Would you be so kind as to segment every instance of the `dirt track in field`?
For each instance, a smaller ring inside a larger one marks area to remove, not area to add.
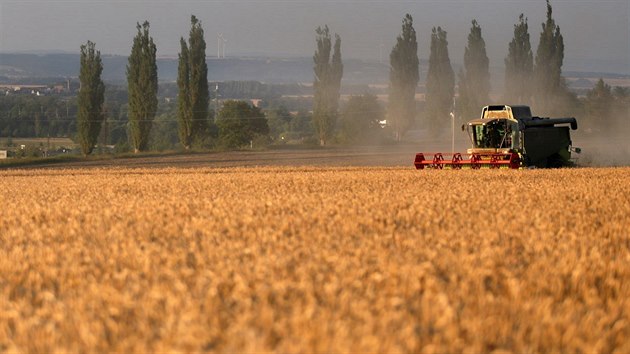
[[[56,161],[49,163],[5,167],[0,163],[0,169],[62,169],[114,167],[133,168],[192,168],[205,167],[212,168],[274,166],[319,166],[342,167],[382,166],[390,167],[397,166],[413,168],[413,162],[416,152],[431,153],[437,152],[450,153],[452,148],[449,137],[442,139],[422,139],[415,142],[407,142],[394,145],[345,147],[310,147],[292,146],[274,147],[267,150],[257,151],[238,151],[155,154],[141,154],[137,156],[110,158],[90,158],[83,160]],[[582,147],[582,154],[573,154],[572,159],[580,167],[599,167],[630,166],[630,145],[624,137],[611,137],[607,139],[595,139],[591,137],[576,137],[576,146]],[[465,153],[470,144],[466,137],[458,136],[455,141],[455,151]]]
[[[193,153],[188,154],[184,153],[160,155],[135,156],[123,158],[108,159],[80,160],[39,165],[16,167],[22,169],[30,169],[53,168],[58,169],[77,168],[114,167],[137,168],[167,168],[171,167],[184,168],[193,168],[204,167],[215,168],[238,167],[275,166],[407,166],[412,168],[415,153],[420,151],[417,146],[409,145],[402,146],[376,147],[291,149],[256,151],[240,151]]]

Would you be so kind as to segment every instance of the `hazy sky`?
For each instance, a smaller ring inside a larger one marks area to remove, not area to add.
[[[177,56],[180,35],[187,37],[192,13],[202,21],[208,47],[207,56],[216,56],[217,33],[222,32],[227,40],[226,55],[250,55],[311,57],[314,50],[314,29],[319,25],[328,24],[332,31],[341,34],[343,58],[358,58],[387,61],[405,13],[412,14],[418,37],[420,58],[428,59],[430,31],[434,25],[447,29],[451,62],[461,63],[471,20],[476,18],[481,26],[492,66],[502,66],[518,15],[523,12],[529,19],[531,40],[535,51],[546,9],[545,0],[508,1],[474,0],[411,1],[361,0],[332,1],[324,0],[241,0],[223,1],[201,0],[193,1],[155,0],[118,1],[90,0],[0,0],[0,52],[47,51],[78,52],[79,46],[89,40],[94,41],[101,53],[128,55],[137,21],[150,20],[152,35],[157,45],[159,56]],[[630,1],[626,0],[552,0],[554,16],[565,39],[565,70],[589,70],[630,73]]]

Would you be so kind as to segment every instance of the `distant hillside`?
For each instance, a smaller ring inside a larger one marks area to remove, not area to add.
[[[284,58],[241,57],[221,59],[211,58],[207,59],[208,67],[208,80],[212,82],[237,81],[256,81],[275,84],[296,83],[309,83],[313,81],[312,58]],[[18,54],[0,53],[0,83],[47,84],[63,81],[66,77],[77,78],[79,69],[79,54]],[[385,63],[369,62],[353,59],[345,59],[343,83],[349,85],[387,84],[389,80],[389,65]],[[630,76],[624,74],[568,71],[563,73],[571,88],[591,88],[595,81],[602,76],[611,85],[630,86]],[[121,84],[126,83],[126,73],[127,57],[121,56],[103,55],[104,70],[103,77],[106,82]],[[160,82],[175,82],[177,75],[177,57],[166,58],[158,58],[158,74]],[[491,67],[492,89],[497,92],[501,92],[504,81],[504,67]],[[420,91],[422,91],[429,63],[421,59],[420,64]],[[459,71],[460,65],[453,63],[455,72]]]
[[[208,63],[208,81],[257,81],[275,83],[311,82],[313,79],[312,58],[277,59],[273,58],[229,58],[223,59],[209,58]],[[4,82],[37,78],[50,78],[77,77],[79,68],[79,54],[4,54],[0,53],[0,81]],[[389,73],[388,65],[384,64],[364,62],[360,60],[345,60],[344,82],[351,84],[362,84],[387,82]],[[112,82],[124,82],[126,78],[126,72],[127,58],[123,56],[102,55],[104,67],[103,79]],[[177,58],[158,58],[158,74],[160,81],[175,81],[177,76]]]
[[[0,53],[0,76],[12,78],[37,77],[70,77],[78,75],[79,59],[79,55],[71,54],[47,54],[43,55],[31,54],[10,54]]]

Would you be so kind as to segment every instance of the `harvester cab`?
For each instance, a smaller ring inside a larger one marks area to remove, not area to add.
[[[571,147],[569,127],[563,125],[569,124],[572,130],[578,129],[575,118],[547,118],[533,117],[528,106],[489,105],[483,108],[480,118],[472,120],[462,126],[462,130],[466,131],[471,141],[471,147],[464,156],[460,153],[417,153],[414,164],[418,170],[427,167],[441,169],[446,166],[455,169],[459,169],[466,165],[475,170],[482,167],[497,168],[505,167],[513,169],[524,167],[558,167],[571,166],[571,152],[579,153],[580,149]]]

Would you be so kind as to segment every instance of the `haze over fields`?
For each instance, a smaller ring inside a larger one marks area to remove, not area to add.
[[[453,63],[461,62],[471,20],[477,19],[483,30],[491,66],[502,66],[512,34],[512,27],[521,12],[529,19],[532,47],[536,47],[546,9],[544,1],[469,1],[461,0],[439,1],[365,1],[351,0],[337,1],[315,0],[287,1],[258,0],[204,1],[170,1],[36,0],[24,1],[0,0],[0,52],[44,52],[59,51],[77,53],[80,45],[91,39],[104,54],[128,55],[137,21],[149,20],[160,57],[175,57],[179,49],[179,38],[188,34],[190,14],[194,14],[202,21],[208,44],[207,56],[216,56],[217,32],[225,34],[227,56],[311,57],[314,45],[314,28],[325,23],[342,36],[344,57],[386,62],[400,28],[400,21],[406,12],[414,16],[418,39],[420,58],[428,58],[430,29],[440,25],[448,31],[449,49]],[[564,35],[566,48],[564,70],[630,73],[629,22],[629,5],[627,0],[595,1],[576,1],[556,0],[552,2],[556,21]]]

